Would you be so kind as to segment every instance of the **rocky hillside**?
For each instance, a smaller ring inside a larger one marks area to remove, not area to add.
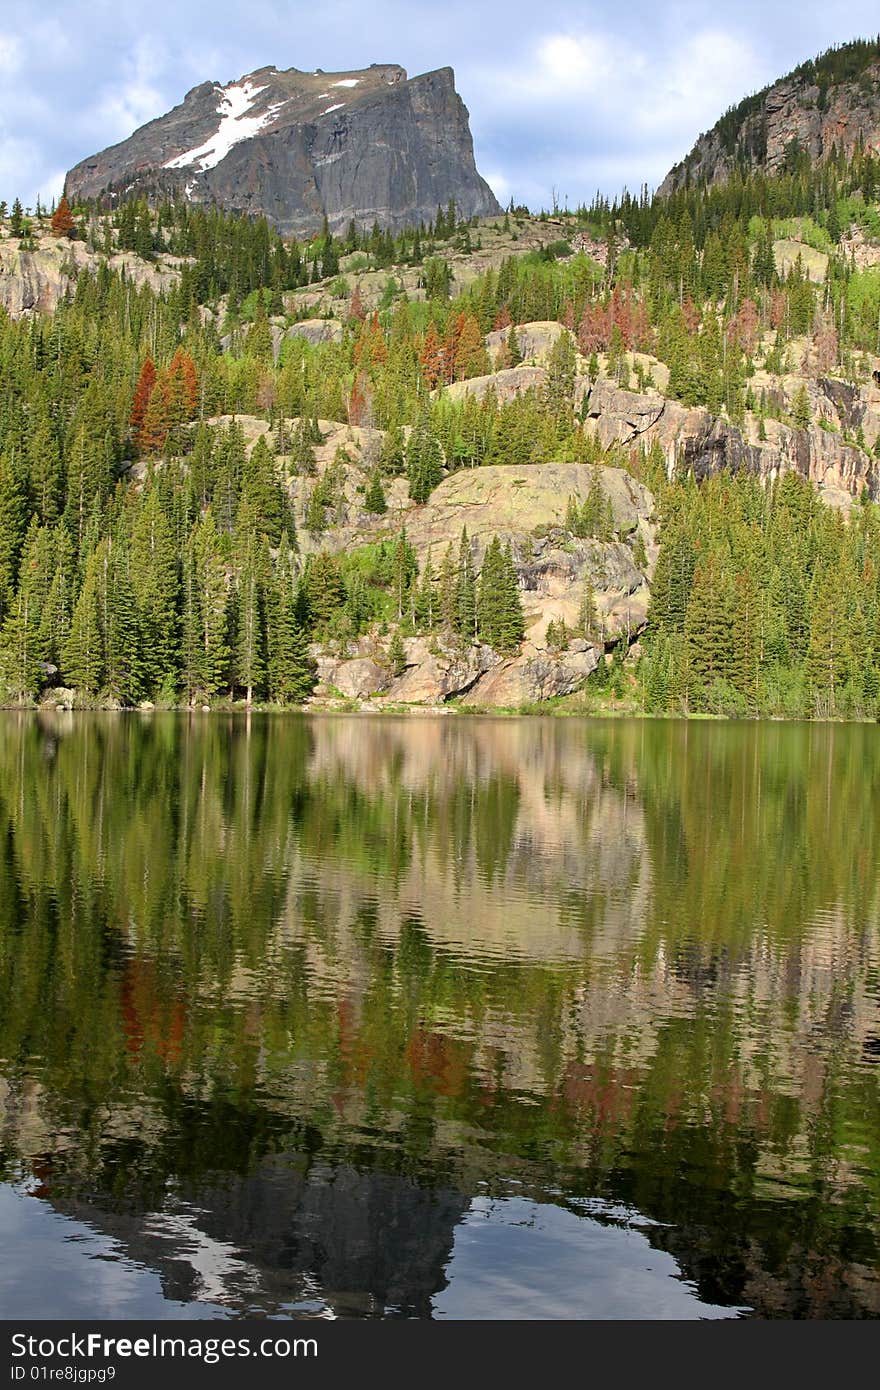
[[[164,255],[153,261],[146,261],[132,252],[115,250],[109,255],[99,254],[82,241],[59,239],[42,232],[32,236],[29,247],[24,247],[13,237],[0,238],[0,307],[14,319],[40,314],[51,314],[65,295],[73,291],[78,276],[82,271],[95,275],[102,267],[125,274],[128,280],[136,286],[148,286],[155,291],[165,291],[178,279],[180,258]]]
[[[123,142],[82,161],[66,175],[67,198],[112,201],[135,194],[183,194],[193,202],[209,202],[250,215],[264,215],[286,235],[318,231],[326,214],[332,230],[344,229],[350,221],[393,229],[430,221],[451,198],[465,217],[498,213],[498,202],[476,169],[466,107],[456,92],[453,71],[447,67],[409,79],[403,67],[374,64],[366,70],[332,73],[263,68],[226,85],[208,81],[192,89],[178,107],[144,126]]]
[[[880,149],[880,42],[859,41],[830,50],[816,59],[804,63],[784,77],[728,110],[710,131],[701,135],[688,155],[668,173],[658,192],[663,197],[690,183],[714,184],[725,181],[736,168],[762,169],[773,175],[793,166],[798,154],[806,155],[813,164],[827,160],[833,152],[850,156],[858,147]]]

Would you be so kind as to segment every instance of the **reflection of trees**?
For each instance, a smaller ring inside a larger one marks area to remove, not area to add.
[[[749,1297],[784,1312],[832,1298],[798,1271],[836,1268],[843,1301],[880,1311],[875,1286],[851,1271],[876,1265],[880,1174],[880,1107],[870,1044],[877,1030],[877,905],[872,853],[880,808],[876,730],[547,721],[57,718],[6,717],[0,749],[0,1053],[6,1085],[3,1164],[39,1152],[46,1186],[159,1200],[168,1176],[196,1185],[216,1170],[247,1174],[262,1155],[289,1146],[461,1187],[502,1175],[627,1202],[676,1228],[667,1237],[710,1299]]]

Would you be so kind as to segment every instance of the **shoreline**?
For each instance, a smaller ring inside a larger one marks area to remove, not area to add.
[[[0,714],[99,714],[152,716],[171,714],[209,717],[219,715],[242,717],[253,715],[291,716],[323,718],[328,717],[522,719],[586,719],[599,721],[636,720],[650,722],[751,724],[880,725],[880,717],[860,716],[828,716],[816,717],[767,713],[740,715],[717,714],[701,711],[689,713],[667,711],[654,713],[637,707],[563,706],[548,702],[516,708],[500,706],[464,706],[454,702],[431,705],[404,704],[396,705],[376,705],[366,702],[337,700],[317,702],[299,706],[264,703],[248,705],[239,702],[206,706],[140,704],[135,706],[91,704],[56,705],[50,704],[0,704]]]

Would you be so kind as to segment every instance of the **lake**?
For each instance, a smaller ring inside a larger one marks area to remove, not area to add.
[[[877,1317],[880,1308],[880,727],[437,717],[11,714],[0,715],[0,1309],[2,1317],[595,1318]]]

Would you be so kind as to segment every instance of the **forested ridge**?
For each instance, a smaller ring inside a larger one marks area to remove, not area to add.
[[[405,523],[458,468],[557,461],[624,468],[653,491],[661,541],[647,626],[634,650],[600,630],[587,577],[577,630],[553,623],[546,645],[560,650],[577,636],[607,647],[585,699],[667,712],[876,716],[880,694],[878,514],[870,485],[847,513],[830,509],[796,472],[768,482],[728,473],[697,482],[685,463],[637,443],[603,448],[584,406],[592,384],[607,378],[623,389],[652,389],[765,438],[769,422],[839,431],[873,479],[871,432],[816,417],[810,382],[820,376],[857,388],[870,382],[880,341],[880,265],[857,265],[851,246],[880,240],[880,159],[865,151],[815,169],[799,157],[778,177],[740,173],[721,188],[685,190],[664,201],[641,195],[535,218],[513,206],[491,225],[511,243],[500,263],[467,275],[457,268],[489,238],[489,224],[462,223],[451,205],[432,224],[393,237],[377,228],[285,242],[268,225],[181,203],[118,208],[0,209],[3,246],[26,258],[50,242],[84,241],[92,253],[52,315],[0,316],[0,683],[5,703],[38,701],[61,689],[81,704],[303,703],[316,684],[315,656],[372,632],[391,667],[401,668],[409,635],[512,654],[524,638],[520,555],[502,535],[480,555],[466,536],[440,554],[416,553]],[[546,358],[543,384],[517,393],[460,394],[444,388],[520,364],[520,326],[538,321],[563,325]],[[562,534],[619,540],[597,484],[595,505],[567,507]],[[341,551],[332,538],[355,505],[370,542]],[[351,425],[351,446],[316,464],[330,421]],[[318,304],[333,332],[318,338],[295,331]],[[121,251],[164,273],[168,282],[137,282]],[[403,478],[410,511],[387,508]],[[512,243],[538,229],[541,245],[522,253]],[[804,249],[785,264],[777,251],[784,240]],[[244,420],[267,422],[256,441]]]

